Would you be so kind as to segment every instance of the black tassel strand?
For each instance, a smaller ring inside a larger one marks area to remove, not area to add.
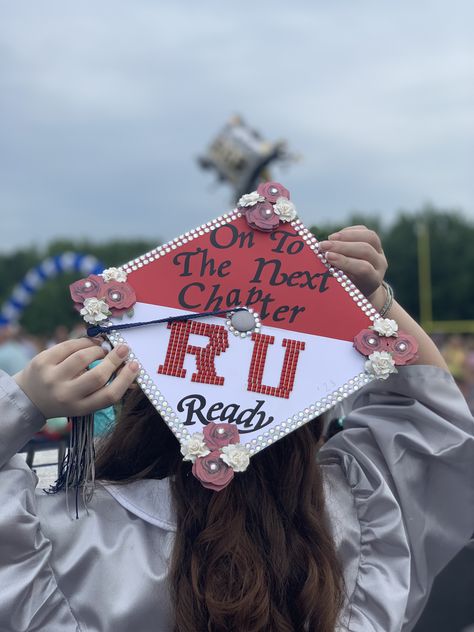
[[[70,418],[71,428],[69,446],[60,467],[60,472],[57,480],[46,493],[56,493],[64,490],[66,494],[66,506],[69,514],[69,489],[74,488],[75,500],[76,519],[79,519],[79,495],[82,488],[82,497],[85,509],[92,498],[94,489],[95,473],[94,428],[94,413],[83,416],[77,416]]]

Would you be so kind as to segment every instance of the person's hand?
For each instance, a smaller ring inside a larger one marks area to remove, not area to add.
[[[346,228],[329,236],[328,240],[320,242],[321,251],[325,252],[328,262],[345,273],[368,299],[375,308],[380,311],[387,299],[387,293],[382,284],[387,267],[387,263],[378,234],[364,226],[359,225]],[[385,317],[396,320],[401,331],[411,335],[417,339],[419,346],[416,364],[434,365],[447,370],[446,363],[434,343],[418,324],[413,320],[397,302],[393,302]]]
[[[343,271],[367,298],[372,297],[381,285],[388,265],[384,254],[379,236],[373,231],[362,225],[346,227],[339,232],[329,235],[328,240],[320,242],[320,248],[324,253],[329,263],[335,267]]]
[[[65,416],[76,416],[90,413],[118,402],[137,376],[139,367],[137,362],[124,363],[129,351],[127,345],[121,345],[107,353],[98,343],[86,338],[82,338],[61,343],[37,355],[26,368],[14,376],[15,381],[46,418]],[[102,359],[101,363],[90,370],[86,370],[93,361]],[[115,373],[115,378],[109,383]]]

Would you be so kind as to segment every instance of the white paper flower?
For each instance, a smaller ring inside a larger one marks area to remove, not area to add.
[[[365,364],[365,368],[366,372],[380,379],[387,379],[390,374],[397,373],[394,360],[391,354],[386,351],[378,352],[380,351],[374,351],[369,357]]]
[[[238,444],[230,444],[221,448],[221,459],[236,472],[241,472],[246,470],[250,461],[250,457],[247,449],[244,445]]]
[[[84,305],[80,312],[86,322],[92,324],[98,323],[102,321],[107,319],[110,314],[109,307],[105,301],[95,298],[86,298],[83,305]]]
[[[193,433],[181,446],[181,452],[183,455],[183,460],[191,461],[193,464],[197,457],[202,457],[207,455],[211,452],[204,442],[204,435],[201,433]]]
[[[284,222],[289,222],[293,220],[297,217],[297,214],[295,206],[291,201],[284,197],[279,197],[273,207],[275,214],[279,216],[280,220]]]
[[[389,319],[380,318],[380,319],[375,320],[373,326],[369,327],[378,333],[379,335],[389,337],[398,335],[398,325],[395,320]]]
[[[245,194],[239,199],[238,204],[241,207],[246,207],[255,205],[256,203],[265,201],[265,198],[255,191],[248,194]]]
[[[102,272],[102,276],[104,281],[108,282],[112,280],[115,280],[119,282],[126,282],[127,278],[126,272],[121,268],[113,267],[109,267],[111,268],[106,269]]]

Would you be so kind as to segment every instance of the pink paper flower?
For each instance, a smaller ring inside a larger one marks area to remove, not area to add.
[[[267,201],[271,202],[272,204],[277,202],[278,198],[282,197],[285,198],[290,199],[290,193],[284,186],[277,182],[266,182],[260,184],[257,188],[257,193],[265,197]]]
[[[398,336],[386,339],[389,343],[389,350],[392,354],[395,364],[399,366],[405,365],[416,359],[418,350],[418,344],[416,339],[412,336],[403,332],[398,332]]]
[[[99,298],[105,300],[109,306],[112,314],[115,315],[117,310],[126,310],[132,307],[136,302],[136,297],[134,289],[126,282],[120,282],[113,280],[104,284],[100,290]]]
[[[99,298],[102,286],[104,285],[104,281],[102,277],[98,275],[89,275],[89,277],[76,281],[70,285],[70,293],[73,300],[76,304],[80,304],[79,310],[87,297],[88,298]]]
[[[245,211],[245,216],[250,227],[265,232],[271,232],[278,227],[280,220],[274,211],[273,206],[270,202],[259,202],[259,203],[241,210]]]
[[[192,469],[193,474],[202,484],[205,488],[215,491],[219,491],[226,487],[234,477],[234,473],[233,469],[224,463],[220,457],[220,452],[216,450],[205,456],[196,458],[193,464]]]
[[[416,339],[412,336],[399,331],[392,336],[380,335],[372,329],[363,329],[354,339],[354,346],[362,355],[369,356],[375,352],[389,352],[391,355],[396,366],[401,366],[408,364],[417,357],[418,345]]]
[[[221,448],[230,444],[238,444],[240,440],[238,429],[235,424],[224,423],[218,424],[211,422],[203,428],[204,442],[211,451],[216,450],[220,450]]]
[[[371,329],[363,329],[354,339],[354,347],[363,355],[368,356],[376,351],[391,351],[390,346],[389,339],[381,336]]]

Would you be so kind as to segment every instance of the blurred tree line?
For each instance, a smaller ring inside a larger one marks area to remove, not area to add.
[[[417,213],[401,212],[392,224],[386,226],[379,217],[372,215],[354,214],[342,223],[326,223],[310,228],[320,240],[347,225],[364,224],[380,233],[389,265],[387,279],[393,286],[398,299],[415,318],[419,317],[417,235],[421,222],[429,228],[431,248],[431,267],[433,302],[433,316],[435,320],[474,320],[474,224],[457,212],[428,207]],[[100,244],[84,241],[61,240],[52,242],[45,250],[33,248],[22,249],[7,255],[0,255],[0,305],[8,298],[15,284],[22,280],[27,271],[47,257],[71,251],[94,255],[107,267],[119,265],[155,247],[158,243],[145,240],[115,241]],[[82,321],[72,307],[67,286],[78,278],[78,274],[66,274],[49,281],[38,291],[30,305],[25,311],[21,321],[26,330],[37,335],[50,336],[57,325],[64,324],[70,328]]]

